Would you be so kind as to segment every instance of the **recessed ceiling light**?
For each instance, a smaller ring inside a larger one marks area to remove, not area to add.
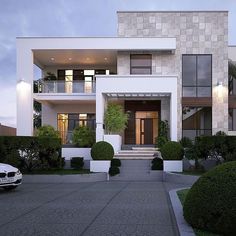
[[[104,60],[107,61],[107,57],[105,57]]]
[[[72,58],[71,57],[67,59],[69,59],[71,62]]]
[[[51,60],[54,61],[56,59],[53,57],[51,57]]]
[[[91,59],[87,57],[86,59],[87,61]]]

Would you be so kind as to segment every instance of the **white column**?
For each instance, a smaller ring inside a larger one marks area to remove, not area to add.
[[[32,136],[33,134],[33,54],[31,50],[24,48],[24,45],[19,44],[17,48],[17,90],[16,88],[17,96],[17,135],[22,136]]]
[[[171,141],[177,141],[177,136],[178,138],[177,134],[178,130],[177,125],[178,110],[177,97],[177,91],[173,91],[171,94],[170,103],[170,135]]]
[[[97,91],[96,94],[96,142],[101,141],[103,141],[104,137],[104,112],[106,103],[105,98],[103,94]]]

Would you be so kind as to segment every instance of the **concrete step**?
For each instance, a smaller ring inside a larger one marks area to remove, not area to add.
[[[121,150],[117,153],[123,153],[121,154],[125,153],[130,154],[131,153],[135,153],[133,154],[137,153],[141,153],[148,154],[152,153],[153,154],[159,151],[147,150]]]
[[[149,151],[154,151],[154,152],[158,150],[157,148],[151,147],[132,147],[132,150],[141,151],[146,151],[144,150]]]

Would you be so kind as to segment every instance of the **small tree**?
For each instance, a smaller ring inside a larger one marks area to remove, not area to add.
[[[115,104],[108,104],[107,111],[106,109],[105,115],[105,119],[104,119],[106,130],[108,134],[115,133],[119,133],[123,131],[126,128],[128,120],[128,114],[124,113],[122,107],[122,106]]]
[[[41,127],[36,130],[36,136],[41,137],[47,137],[56,138],[60,138],[60,134],[59,131],[56,131],[53,126],[49,125],[45,125]]]

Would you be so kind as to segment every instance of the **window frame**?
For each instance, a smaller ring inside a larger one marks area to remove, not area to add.
[[[212,65],[212,54],[182,54],[182,97],[193,97],[197,98],[208,97],[212,97]],[[198,57],[202,57],[200,56],[210,56],[211,60],[211,75],[210,82],[211,86],[198,85]],[[183,70],[184,66],[183,59],[186,56],[195,56],[196,58],[196,63],[195,67],[196,71],[196,86],[185,86],[183,85],[184,77]],[[202,88],[200,87],[206,88],[210,88],[210,92],[211,90],[210,96],[198,96],[198,88]],[[197,95],[193,96],[184,96],[184,88],[194,88],[195,94]]]
[[[140,54],[138,53],[134,53],[136,54],[130,54],[130,75],[151,75],[152,73],[152,54],[147,54],[149,53],[144,54],[140,53]],[[138,56],[136,55],[140,56],[141,55],[146,56],[150,56],[150,60],[151,64],[150,66],[132,66],[132,57],[134,56]],[[148,69],[150,70],[150,74],[134,74],[132,73],[132,69]]]

